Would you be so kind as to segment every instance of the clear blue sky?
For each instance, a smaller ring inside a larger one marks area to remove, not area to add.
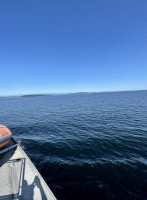
[[[147,0],[51,0],[1,0],[0,3],[0,95],[7,95],[33,93],[59,93],[85,91],[107,91],[147,89]]]

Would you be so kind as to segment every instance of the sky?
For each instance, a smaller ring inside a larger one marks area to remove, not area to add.
[[[138,90],[147,89],[147,0],[51,0],[1,0],[0,3],[0,96],[7,95],[29,94],[36,93],[57,93],[80,92],[119,91],[126,90]]]

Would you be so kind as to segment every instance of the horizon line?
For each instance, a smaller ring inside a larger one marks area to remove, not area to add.
[[[88,92],[84,91],[78,92],[68,92],[62,93],[64,92],[58,93],[31,93],[21,94],[7,95],[3,95],[1,96],[0,94],[0,97],[23,97],[31,95],[33,96],[37,95],[35,96],[39,96],[43,95],[41,96],[45,95],[43,96],[48,95],[48,96],[51,95],[61,95],[72,94],[87,93],[106,93],[121,92],[128,92],[147,91],[147,89],[142,89],[138,90],[138,89],[136,90],[119,90],[105,91],[94,91]]]

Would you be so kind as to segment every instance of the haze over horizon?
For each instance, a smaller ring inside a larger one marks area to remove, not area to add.
[[[21,94],[5,95],[0,95],[0,98],[3,97],[1,98],[6,97],[27,97],[31,96],[29,97],[34,96],[48,96],[61,95],[76,94],[85,94],[100,93],[112,93],[127,92],[138,92],[147,91],[147,89],[142,89],[144,90],[128,90],[112,91],[97,91],[91,92],[93,91],[89,92],[84,91],[82,92],[83,91],[79,92],[75,92],[59,93],[29,93]]]
[[[91,1],[73,0],[69,1],[63,0],[62,2],[58,0],[52,1],[43,0],[43,1],[9,1],[0,1],[0,21],[1,25],[0,36],[1,40],[0,45],[0,96],[24,94],[57,93],[92,92],[142,90],[147,89],[147,23],[147,1],[127,0],[122,1],[110,0]]]

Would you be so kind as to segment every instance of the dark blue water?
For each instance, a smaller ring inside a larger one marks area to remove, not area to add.
[[[96,200],[115,199],[123,200],[132,199],[136,200],[143,199],[147,199],[147,91],[142,91],[138,92],[124,92],[110,93],[67,95],[22,98],[0,99],[0,122],[11,129],[16,140],[21,142],[26,152],[30,157],[42,175],[53,192],[59,200],[73,200],[77,199],[90,200]]]

